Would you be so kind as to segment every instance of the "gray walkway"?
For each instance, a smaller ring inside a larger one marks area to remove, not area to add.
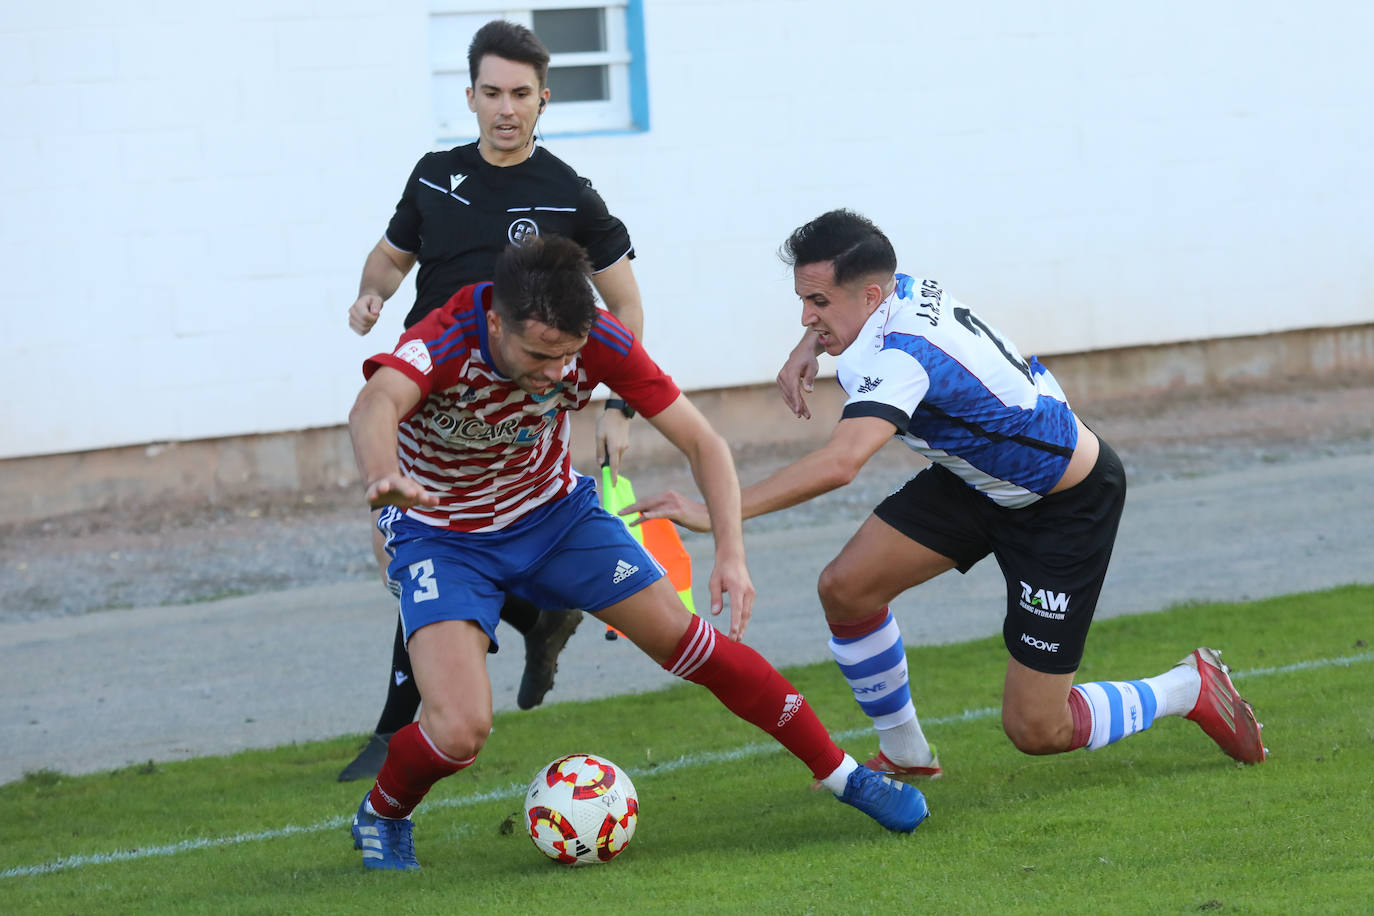
[[[395,617],[378,585],[353,583],[173,607],[125,610],[0,625],[0,747],[0,782],[43,767],[77,774],[146,761],[175,760],[366,731],[376,721]],[[1099,616],[1140,613],[1190,599],[1248,599],[1374,579],[1374,455],[1368,453],[1270,465],[1133,487]],[[759,597],[747,639],[778,666],[827,660],[826,631],[813,593],[816,574],[857,525],[852,519],[837,524],[750,533],[750,563]],[[899,600],[895,607],[909,645],[955,641],[1000,632],[1003,587],[994,562],[986,561],[965,577],[950,574]],[[625,642],[606,643],[595,620],[587,619],[566,650],[552,702],[652,689],[674,681]],[[512,709],[520,669],[519,640],[512,632],[509,649],[492,658],[490,666],[498,709]],[[706,541],[692,542],[698,586],[704,584],[710,548]]]

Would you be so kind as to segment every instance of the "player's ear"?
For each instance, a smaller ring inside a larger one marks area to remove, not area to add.
[[[489,309],[486,316],[488,327],[488,331],[489,337],[494,337],[499,338],[501,331],[501,323],[499,314],[493,309]]]
[[[469,110],[476,114],[475,92],[473,88],[470,86],[465,89],[466,100]]]

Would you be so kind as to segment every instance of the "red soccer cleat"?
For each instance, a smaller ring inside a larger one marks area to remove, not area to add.
[[[1195,722],[1232,758],[1245,764],[1258,764],[1266,758],[1267,752],[1261,737],[1261,726],[1257,721],[1250,704],[1239,695],[1228,674],[1229,668],[1221,662],[1219,650],[1202,647],[1180,662],[1195,668],[1201,676],[1201,688],[1197,702],[1186,718]]]
[[[916,779],[936,779],[942,777],[942,771],[937,755],[933,755],[929,766],[903,766],[896,764],[879,751],[876,756],[869,760],[864,764],[868,769],[888,774],[897,779],[904,781],[908,781]]]

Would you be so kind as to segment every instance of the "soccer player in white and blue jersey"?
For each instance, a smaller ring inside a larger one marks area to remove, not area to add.
[[[1055,378],[1035,358],[1025,359],[1006,337],[934,282],[898,273],[895,251],[881,229],[857,213],[836,209],[798,228],[783,246],[783,259],[792,266],[806,334],[778,379],[796,415],[808,415],[801,393],[820,351],[837,357],[837,378],[849,398],[827,444],[741,492],[744,518],[783,509],[848,483],[882,445],[895,436],[932,463],[881,503],[821,575],[817,589],[832,633],[831,650],[856,699],[877,729],[880,750],[867,766],[905,778],[939,777],[942,768],[919,723],[911,696],[900,629],[888,606],[897,595],[952,568],[964,572],[990,553],[995,556],[1008,584],[1003,636],[1008,653],[1001,722],[1013,745],[1029,755],[1099,748],[1145,729],[1159,716],[1180,715],[1196,721],[1233,759],[1258,764],[1266,755],[1252,710],[1236,691],[1215,650],[1201,647],[1157,678],[1073,684],[1112,550],[1126,492],[1125,471],[1114,452],[1076,417]],[[628,509],[707,531],[710,521],[701,504],[670,492],[646,498]]]

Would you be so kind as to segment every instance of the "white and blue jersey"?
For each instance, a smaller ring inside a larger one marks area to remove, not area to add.
[[[838,380],[848,396],[842,418],[877,417],[891,422],[906,445],[950,471],[998,505],[1019,509],[1049,493],[1065,472],[1077,442],[1077,424],[1063,391],[1050,373],[1033,358],[1025,361],[1012,343],[933,282],[898,273],[894,291],[871,316],[856,339],[837,359]]]

